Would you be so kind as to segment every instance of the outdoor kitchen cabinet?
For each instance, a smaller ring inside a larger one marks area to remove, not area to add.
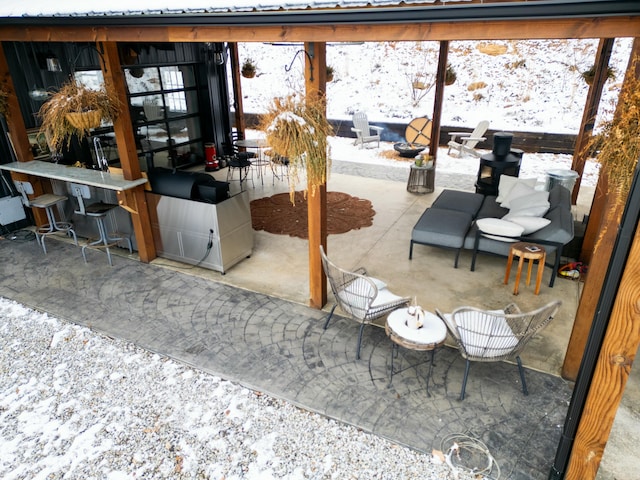
[[[246,191],[215,204],[146,192],[155,244],[158,256],[218,271],[224,274],[229,268],[251,255],[253,246],[253,234],[248,195]]]

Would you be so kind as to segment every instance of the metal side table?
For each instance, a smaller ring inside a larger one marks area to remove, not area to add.
[[[425,316],[423,326],[417,329],[412,329],[407,324],[408,308],[402,308],[394,311],[389,314],[385,325],[385,330],[392,342],[392,350],[389,387],[392,383],[393,375],[401,372],[409,368],[416,368],[425,361],[398,370],[394,370],[394,359],[398,354],[399,346],[409,350],[430,352],[430,360],[429,369],[426,378],[426,387],[427,395],[430,396],[429,389],[429,382],[431,378],[434,360],[435,350],[445,342],[447,331],[444,322],[437,316],[430,312],[425,312]]]
[[[434,191],[435,169],[434,165],[428,166],[418,166],[413,163],[410,166],[410,173],[407,185],[407,191],[411,193],[422,194],[432,193]]]

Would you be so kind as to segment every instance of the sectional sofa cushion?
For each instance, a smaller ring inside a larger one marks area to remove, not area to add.
[[[444,190],[433,203],[431,208],[443,209],[457,211],[466,213],[470,215],[474,218],[482,205],[485,197],[481,194],[477,193],[453,190]]]
[[[437,208],[428,208],[422,215],[412,230],[412,241],[423,244],[440,246],[451,248],[461,248],[464,242],[465,236],[473,219],[472,215],[468,213],[460,211]]]
[[[487,196],[476,216],[477,219],[484,218],[501,218],[508,214],[509,210],[500,206],[500,205],[496,200],[496,196]]]

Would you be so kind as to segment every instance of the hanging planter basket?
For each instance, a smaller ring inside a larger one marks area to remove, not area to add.
[[[457,75],[455,71],[451,65],[447,65],[446,71],[445,74],[445,85],[449,86],[450,85],[454,84],[457,78]]]
[[[91,129],[101,126],[102,120],[114,120],[123,108],[116,94],[107,91],[103,84],[97,90],[77,83],[73,77],[66,82],[43,103],[38,112],[38,116],[42,121],[40,130],[46,134],[52,149],[59,150],[70,145],[71,139],[75,137],[80,141],[86,136],[90,134]]]
[[[326,82],[330,82],[333,81],[334,77],[334,68],[328,65],[327,64],[326,71]]]
[[[101,122],[101,115],[99,111],[95,110],[89,110],[91,111],[79,112],[73,112],[65,114],[65,119],[75,128],[79,130],[89,130],[100,126]]]
[[[255,77],[257,69],[255,62],[252,59],[248,58],[243,62],[241,69],[241,73],[243,77],[247,78],[251,78]]]

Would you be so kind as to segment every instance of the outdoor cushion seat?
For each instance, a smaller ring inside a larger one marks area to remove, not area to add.
[[[481,207],[477,213],[476,217],[477,219],[486,218],[501,218],[509,213],[509,209],[502,207],[496,200],[496,196],[487,196]]]
[[[470,215],[474,218],[481,207],[485,197],[481,194],[470,192],[447,189],[443,191],[433,203],[431,207],[435,208],[458,211],[466,213]]]
[[[417,243],[426,245],[430,245],[457,250],[454,267],[457,267],[460,250],[463,246],[465,237],[473,218],[471,214],[462,211],[450,210],[439,208],[428,208],[422,215],[414,227],[412,233],[409,258],[412,259],[413,244]]]
[[[557,300],[551,302],[544,306],[528,312],[523,312],[513,303],[500,310],[487,310],[466,306],[457,308],[449,314],[444,313],[436,308],[436,313],[444,322],[451,336],[457,344],[459,352],[466,362],[461,391],[459,399],[464,400],[467,380],[471,362],[492,362],[515,359],[519,370],[523,393],[528,396],[528,391],[520,354],[531,339],[553,319],[561,305],[561,301]]]

